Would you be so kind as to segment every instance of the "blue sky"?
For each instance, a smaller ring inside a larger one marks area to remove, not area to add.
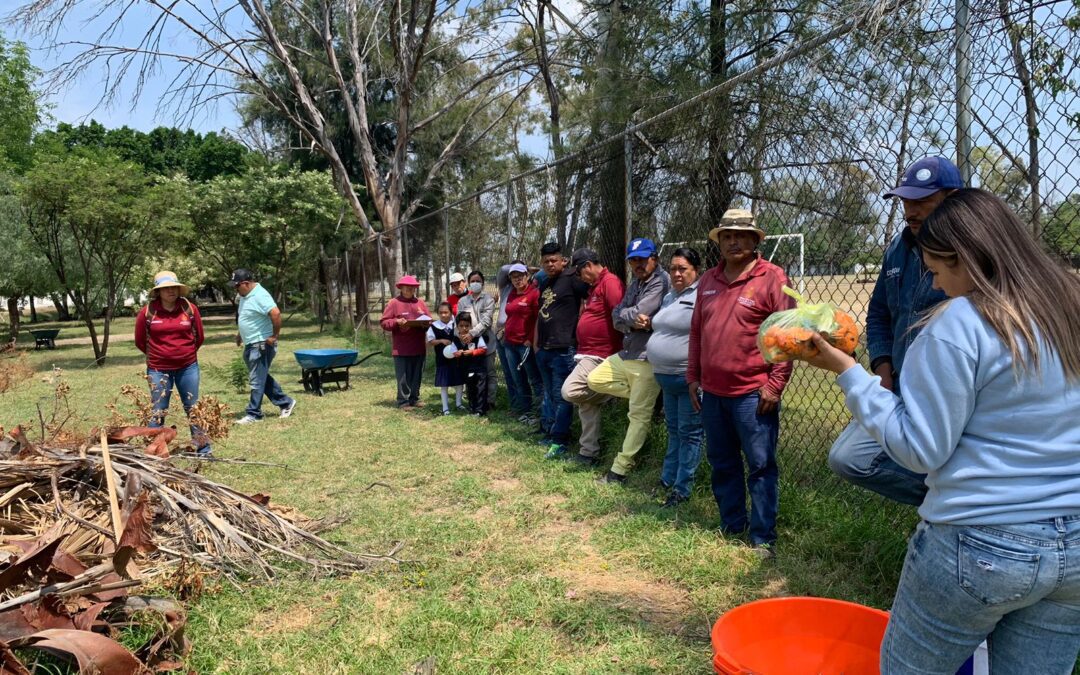
[[[46,103],[51,106],[50,113],[56,122],[80,123],[94,119],[110,128],[126,125],[139,130],[148,131],[159,126],[174,126],[178,118],[177,111],[159,108],[159,100],[179,70],[178,63],[163,61],[161,70],[150,80],[138,100],[132,100],[135,88],[133,83],[125,83],[118,100],[108,106],[102,105],[100,100],[103,87],[103,69],[92,69],[81,78],[47,94]],[[38,68],[48,71],[79,50],[75,47],[54,50],[53,44],[94,39],[101,31],[102,23],[89,21],[87,9],[90,3],[82,3],[83,10],[75,12],[54,39],[28,34],[11,25],[1,27],[7,38],[25,42],[31,50],[31,59]],[[202,132],[235,129],[240,122],[231,100],[208,106],[185,119],[183,125]],[[113,39],[114,44],[132,44],[144,33],[148,25],[142,14],[131,13]],[[170,49],[190,51],[192,42],[173,37]],[[15,0],[0,0],[1,5]]]

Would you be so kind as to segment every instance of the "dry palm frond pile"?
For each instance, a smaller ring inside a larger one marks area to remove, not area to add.
[[[21,382],[30,378],[34,372],[28,363],[25,354],[21,352],[16,352],[12,353],[6,353],[0,356],[0,393],[6,392],[14,387]]]
[[[0,672],[27,672],[10,648],[32,648],[69,654],[84,672],[132,673],[181,667],[174,657],[185,654],[183,609],[173,601],[129,595],[130,589],[155,576],[164,582],[191,575],[191,570],[217,571],[233,580],[256,577],[271,578],[280,569],[304,570],[313,577],[357,573],[384,562],[394,562],[399,545],[385,555],[353,553],[314,534],[328,522],[308,519],[292,509],[271,504],[264,494],[249,496],[178,465],[168,458],[172,434],[158,433],[146,449],[126,443],[145,429],[108,429],[80,442],[74,434],[59,434],[54,425],[42,424],[42,441],[32,443],[19,426],[6,435],[0,429]],[[104,634],[146,612],[162,616],[161,629],[145,647],[133,654]],[[207,406],[207,429],[223,409],[213,402]],[[165,453],[148,454],[156,443]]]

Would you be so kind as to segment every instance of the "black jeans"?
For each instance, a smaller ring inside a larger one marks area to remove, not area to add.
[[[488,394],[488,375],[486,369],[486,363],[482,363],[477,373],[466,373],[466,392],[470,413],[483,415],[487,413],[489,407]]]
[[[426,354],[414,356],[394,356],[395,373],[397,384],[397,406],[415,405],[418,401]]]

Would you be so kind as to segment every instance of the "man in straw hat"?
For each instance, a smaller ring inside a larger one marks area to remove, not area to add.
[[[792,370],[791,363],[766,364],[756,344],[759,327],[770,314],[794,307],[794,301],[781,291],[788,281],[783,269],[765,260],[757,250],[765,237],[750,210],[729,209],[708,236],[720,247],[722,263],[701,275],[690,331],[687,379],[692,404],[700,413],[706,436],[706,454],[712,468],[711,486],[721,517],[721,533],[731,536],[741,535],[749,526],[749,540],[762,557],[771,557],[776,539],[776,520],[778,508],[778,472],[776,460],[780,398]],[[750,491],[751,511],[746,513],[746,492]],[[750,472],[744,478],[743,457]]]
[[[236,344],[244,347],[244,360],[248,368],[251,393],[245,416],[237,420],[236,424],[250,424],[263,419],[261,405],[264,394],[281,410],[279,418],[289,418],[296,405],[296,401],[285,394],[280,385],[269,373],[271,364],[276,354],[281,327],[281,313],[275,302],[267,290],[254,280],[254,276],[249,270],[241,268],[234,271],[230,282],[239,295],[237,322],[239,331],[236,337]]]
[[[178,281],[177,275],[170,271],[161,271],[155,275],[149,303],[139,311],[135,323],[135,344],[147,357],[147,379],[150,387],[153,415],[148,426],[162,427],[170,405],[172,390],[176,388],[185,412],[190,418],[190,411],[199,399],[200,371],[196,353],[204,341],[203,326],[198,308],[187,299],[190,288]],[[190,427],[192,443],[200,454],[207,455],[211,452],[209,440],[202,429],[192,423]]]
[[[933,287],[933,279],[914,240],[923,222],[951,192],[964,186],[959,170],[951,161],[941,157],[927,157],[915,162],[907,169],[900,185],[885,194],[885,199],[894,197],[901,200],[906,226],[899,236],[893,239],[885,253],[881,270],[869,303],[866,320],[867,344],[872,371],[881,378],[881,385],[899,394],[899,375],[907,351],[921,329],[920,319],[933,307],[945,300],[945,293]],[[859,424],[852,422],[841,434],[831,448],[828,459],[831,469],[846,480],[896,501],[916,506],[922,504],[927,489],[924,475],[905,468],[890,458],[879,444]]]

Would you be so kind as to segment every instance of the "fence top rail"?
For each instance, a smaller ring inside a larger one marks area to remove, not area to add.
[[[730,91],[739,86],[802,55],[812,51],[865,25],[875,26],[886,16],[909,4],[914,4],[922,0],[869,0],[842,21],[818,36],[797,43],[773,57],[696,95],[643,121],[631,124],[622,131],[575,152],[472,192],[421,216],[410,220],[390,230],[402,228],[439,215],[480,196],[529,177],[584,158],[602,148],[618,143],[640,131],[677,115],[708,99]]]

